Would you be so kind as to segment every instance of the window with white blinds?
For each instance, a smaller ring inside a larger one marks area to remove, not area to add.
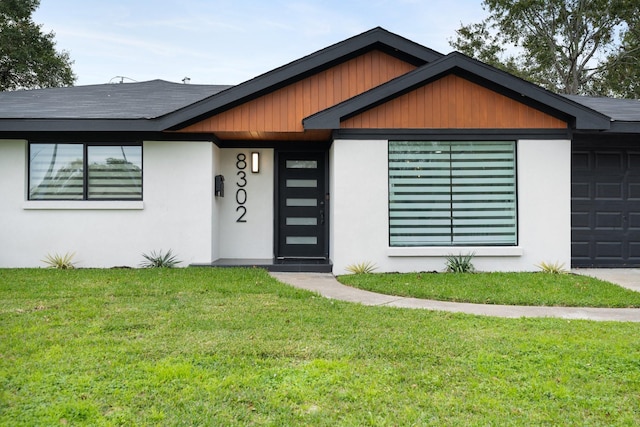
[[[84,192],[84,177],[83,144],[30,144],[29,180],[30,184],[29,199],[34,200],[82,200]]]
[[[142,147],[138,145],[99,145],[76,143],[31,143],[29,147],[29,200],[142,200]]]
[[[390,246],[454,246],[517,245],[517,215],[515,141],[451,141],[389,141],[389,204]]]
[[[140,200],[142,196],[142,162],[140,146],[87,146],[88,172],[87,193],[88,199],[115,200]]]

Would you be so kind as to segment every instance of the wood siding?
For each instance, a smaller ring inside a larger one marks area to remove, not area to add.
[[[438,80],[341,122],[341,128],[372,129],[434,128],[467,129],[558,129],[567,127],[567,123],[554,117],[455,75],[448,75]]]
[[[371,51],[341,64],[250,101],[185,128],[179,132],[189,132],[224,133],[225,137],[231,139],[264,139],[273,139],[279,137],[278,133],[303,133],[302,119],[350,98],[415,69],[415,66],[380,51]]]
[[[239,141],[327,141],[331,138],[332,130],[308,130],[303,133],[301,132],[241,132],[231,131],[215,132],[215,136],[222,141],[228,140]]]

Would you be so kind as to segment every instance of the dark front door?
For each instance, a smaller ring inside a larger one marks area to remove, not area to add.
[[[327,236],[327,223],[326,152],[278,152],[278,212],[276,212],[278,229],[276,239],[278,258],[303,258],[328,259]]]
[[[572,267],[640,267],[640,150],[634,145],[603,148],[602,144],[598,147],[574,147],[572,158]]]

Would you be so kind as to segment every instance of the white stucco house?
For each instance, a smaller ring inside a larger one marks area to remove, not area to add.
[[[532,271],[540,261],[564,263],[576,267],[640,267],[640,102],[629,100],[560,96],[456,52],[444,55],[377,27],[236,86],[192,85],[155,81],[0,93],[0,267],[36,267],[47,254],[75,252],[79,267],[137,266],[143,252],[172,249],[186,265],[258,265],[281,271],[331,271],[341,275],[348,265],[365,261],[377,264],[378,271],[442,270],[446,255],[473,253],[478,270]]]

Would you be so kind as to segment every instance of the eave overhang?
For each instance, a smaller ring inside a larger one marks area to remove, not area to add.
[[[609,134],[640,134],[640,122],[622,121],[611,121],[609,129],[602,130],[598,133]],[[592,130],[590,133],[594,133]]]

